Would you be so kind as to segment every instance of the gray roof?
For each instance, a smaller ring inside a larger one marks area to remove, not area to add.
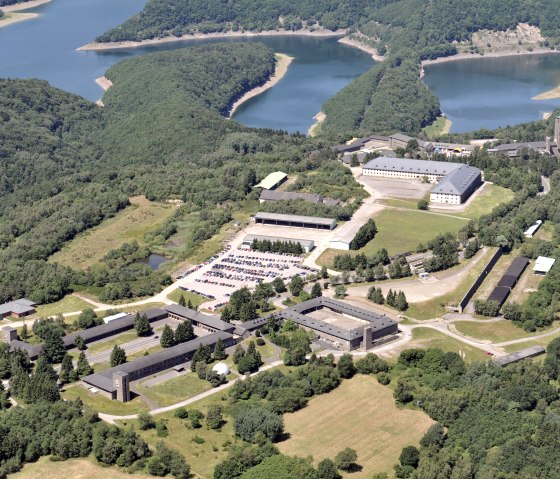
[[[540,355],[545,353],[545,348],[541,346],[533,346],[508,355],[506,356],[494,359],[494,362],[502,367],[515,362],[528,358]]]
[[[295,215],[261,212],[255,213],[255,219],[278,221],[291,222],[306,223],[329,226],[330,228],[334,224],[336,224],[336,220],[329,218]]]
[[[217,315],[207,315],[177,304],[170,305],[166,305],[165,310],[176,315],[204,325],[216,330],[230,333],[234,331],[235,326],[229,323],[222,321]]]
[[[296,200],[298,199],[307,201],[313,203],[321,203],[322,199],[320,195],[305,193],[293,192],[270,190],[263,190],[260,195],[260,200],[267,201]]]
[[[99,338],[110,336],[112,334],[118,334],[121,332],[134,327],[135,314],[128,314],[128,315],[100,325],[87,329],[78,331],[63,337],[63,341],[66,347],[73,347],[78,336],[82,337],[86,343],[94,341]],[[154,308],[139,313],[141,314],[145,314],[150,322],[153,322],[167,317],[167,311],[159,308]]]
[[[414,173],[420,174],[446,176],[456,169],[464,165],[457,163],[445,162],[429,160],[422,160],[386,157],[379,157],[369,161],[362,167],[365,169],[375,169],[387,171]]]
[[[130,374],[176,358],[176,357],[196,351],[201,344],[206,345],[214,345],[220,339],[225,340],[231,338],[230,334],[220,331],[189,341],[150,355],[141,357],[132,361],[83,378],[84,382],[92,386],[111,392],[115,391],[112,380],[113,373],[121,372]],[[147,374],[153,374],[151,371]]]
[[[538,150],[547,148],[547,141],[536,141],[534,142],[528,142],[510,143],[498,145],[488,150],[491,151],[495,151],[499,152],[508,151],[515,151],[523,149],[533,149]]]
[[[336,241],[350,244],[353,240],[361,227],[367,223],[367,219],[363,218],[354,218],[354,220],[346,223],[338,228],[337,229],[337,233],[331,241],[336,243]]]
[[[267,240],[268,241],[275,242],[280,241],[278,242],[295,243],[299,243],[302,247],[313,248],[315,244],[313,240],[298,239],[292,238],[277,237],[273,236],[255,235],[245,235],[243,242],[246,243],[251,243],[255,239],[259,241]]]
[[[31,360],[35,360],[38,356],[42,349],[42,345],[40,344],[33,345],[19,340],[13,340],[10,344],[10,351],[21,350],[27,352]]]
[[[396,133],[394,134],[389,136],[390,139],[394,139],[400,141],[407,142],[415,139],[411,137],[402,133]]]
[[[474,181],[481,176],[481,169],[466,165],[461,165],[447,176],[432,189],[432,193],[444,194],[461,195],[471,186]]]
[[[339,313],[348,315],[370,323],[369,325],[374,332],[398,324],[388,317],[347,303],[330,298],[322,297],[318,297],[293,306],[282,311],[276,314],[277,318],[290,319],[303,326],[349,341],[363,336],[363,330],[365,326],[348,329],[341,328],[329,323],[304,315],[313,310],[325,307]]]
[[[34,309],[35,303],[25,298],[20,299],[16,300],[0,305],[0,315],[11,313],[22,314],[32,312],[34,312],[35,308]]]
[[[355,152],[353,153],[347,153],[343,155],[342,159],[343,163],[348,164],[350,164],[352,159],[355,154],[359,162],[361,162],[367,157],[368,153],[366,152]]]

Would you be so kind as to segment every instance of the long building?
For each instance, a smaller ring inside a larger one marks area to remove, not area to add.
[[[295,200],[301,200],[315,204],[324,204],[330,206],[335,206],[339,204],[341,200],[329,198],[316,194],[298,192],[294,192],[271,190],[263,190],[260,195],[259,200],[261,203],[266,202],[286,201]]]
[[[369,161],[363,166],[362,175],[367,176],[401,179],[423,179],[436,184],[430,193],[430,201],[434,203],[460,204],[466,201],[482,183],[482,172],[477,168],[459,163],[384,157],[380,157]]]
[[[309,253],[311,251],[315,248],[315,243],[313,240],[299,239],[279,237],[274,236],[256,235],[246,235],[243,240],[243,245],[250,248],[254,240],[261,241],[269,241],[272,243],[278,242],[285,243],[299,243],[305,253]]]
[[[323,297],[319,297],[304,302],[283,310],[275,315],[279,318],[285,320],[292,320],[302,327],[312,331],[322,338],[339,345],[341,349],[349,351],[361,348],[366,350],[371,348],[374,342],[388,336],[398,334],[398,323],[386,316],[334,299]],[[347,328],[309,316],[309,313],[327,308],[334,313],[358,320],[353,328]]]
[[[88,386],[97,389],[98,392],[111,399],[127,403],[130,399],[130,382],[152,375],[190,361],[200,345],[205,345],[213,348],[219,339],[223,341],[225,348],[234,345],[238,340],[228,333],[219,331],[178,345],[150,355],[141,357],[130,362],[84,377],[82,381]]]
[[[254,217],[257,224],[263,224],[294,227],[318,229],[332,230],[336,227],[337,223],[336,219],[295,215],[261,212],[257,212]]]
[[[543,354],[546,352],[544,347],[540,346],[533,346],[502,357],[497,358],[493,360],[494,363],[500,366],[504,367],[510,364],[526,359],[535,357]]]

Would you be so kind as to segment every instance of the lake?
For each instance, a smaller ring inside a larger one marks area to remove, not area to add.
[[[147,258],[138,260],[135,263],[148,265],[152,270],[156,270],[160,268],[161,265],[169,261],[169,259],[161,255],[155,253],[151,253]]]
[[[497,58],[479,58],[440,63],[426,66],[424,81],[439,98],[442,110],[453,123],[451,132],[465,132],[482,128],[494,128],[542,119],[544,113],[560,107],[560,99],[552,100],[532,100],[532,97],[558,86],[560,82],[560,54],[546,54],[544,55],[528,55]]]
[[[90,42],[98,35],[117,25],[143,8],[145,0],[53,0],[52,2],[27,11],[41,14],[39,18],[11,25],[0,29],[0,77],[23,78],[41,78],[62,89],[73,92],[93,101],[99,99],[104,94],[94,80],[103,75],[110,66],[126,58],[150,52],[168,50],[224,40],[194,40],[128,49],[94,52],[75,51],[79,47]],[[285,53],[295,58],[284,78],[273,88],[247,102],[238,109],[234,118],[245,125],[306,132],[314,122],[313,116],[320,111],[325,101],[374,64],[368,54],[338,43],[336,38],[299,37],[273,37],[227,39],[227,41],[262,41],[278,52]]]

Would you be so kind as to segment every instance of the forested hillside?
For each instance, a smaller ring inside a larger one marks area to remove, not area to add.
[[[23,3],[31,0],[0,0],[0,7],[5,6],[13,5],[19,3]]]
[[[192,247],[213,236],[247,200],[257,198],[251,187],[268,173],[280,169],[294,175],[316,169],[316,175],[303,178],[295,187],[335,197],[342,184],[347,198],[361,193],[348,170],[336,162],[326,144],[283,132],[247,128],[222,116],[242,93],[265,81],[274,69],[274,53],[262,44],[221,44],[148,55],[115,65],[107,74],[115,84],[104,97],[104,110],[78,97],[59,91],[40,81],[4,80],[0,82],[0,258],[4,270],[0,278],[0,302],[25,295],[38,302],[54,301],[68,292],[72,284],[106,286],[111,290],[111,299],[156,293],[169,279],[143,265],[133,264],[134,255],[130,255],[118,269],[104,263],[80,274],[46,260],[80,232],[92,227],[127,205],[129,196],[142,194],[153,200],[165,200],[172,196],[182,198],[186,203],[157,234],[165,239],[175,232],[174,221],[195,212],[201,217],[186,240]]]
[[[440,112],[438,100],[419,79],[419,62],[424,59],[431,59],[456,53],[456,42],[469,41],[473,32],[483,29],[503,31],[523,22],[540,27],[548,45],[560,45],[560,1],[530,0],[466,0],[381,0],[346,2],[312,0],[308,2],[288,2],[281,0],[263,0],[256,9],[250,0],[235,2],[188,0],[149,0],[142,12],[97,39],[101,42],[150,39],[164,36],[242,30],[298,30],[304,28],[347,29],[350,34],[359,32],[382,53],[388,55],[387,60],[360,77],[326,103],[324,108],[327,118],[321,128],[321,133],[333,136],[348,136],[352,134],[391,133],[399,130],[411,134],[418,134],[423,127],[433,122]]]

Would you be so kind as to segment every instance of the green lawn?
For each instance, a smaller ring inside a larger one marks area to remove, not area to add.
[[[93,308],[93,306],[79,298],[72,295],[67,295],[62,299],[53,303],[41,305],[37,307],[37,314],[42,317],[48,317],[57,315],[59,313],[65,313],[81,311],[87,308]]]
[[[451,122],[444,117],[438,117],[433,123],[423,128],[423,130],[426,134],[429,139],[433,139],[438,137],[447,132],[450,126]],[[447,126],[448,120],[449,122],[449,126]]]
[[[168,295],[167,294],[167,298],[177,303],[178,303],[181,295],[183,296],[186,302],[190,301],[193,307],[199,307],[202,303],[210,301],[208,299],[195,293],[189,292],[184,291],[178,288],[177,288]]]
[[[419,245],[433,239],[439,234],[448,232],[456,233],[467,224],[467,220],[455,217],[416,210],[405,210],[385,209],[373,217],[376,224],[378,231],[374,239],[363,248],[357,251],[350,252],[350,254],[364,253],[369,256],[383,248],[387,249],[389,256],[416,250]],[[317,265],[331,267],[335,256],[346,253],[340,250],[328,249],[317,259]]]
[[[147,397],[159,406],[168,406],[197,395],[213,388],[208,381],[200,379],[195,372],[189,372],[185,374],[156,385],[151,387],[146,386],[141,383],[138,386],[138,390]]]
[[[158,345],[143,351],[139,351],[130,355],[127,356],[127,361],[129,362],[140,357],[145,356],[147,352],[148,353],[147,355],[153,354],[155,353],[163,350],[163,348],[158,343]]]
[[[478,195],[468,207],[465,211],[457,214],[459,216],[463,216],[467,218],[472,219],[488,214],[496,207],[501,204],[506,203],[512,200],[514,196],[514,192],[506,188],[492,184],[487,184],[485,187],[485,191]]]
[[[477,277],[488,262],[490,258],[495,251],[495,248],[489,248],[483,257],[469,272],[462,281],[457,288],[449,293],[428,301],[417,303],[410,303],[405,315],[416,319],[427,320],[437,317],[445,313],[447,304],[457,303],[462,299]],[[464,267],[462,264],[460,267]]]
[[[494,343],[502,342],[529,337],[541,334],[549,330],[559,327],[556,323],[546,330],[533,333],[529,333],[520,327],[509,321],[505,320],[497,322],[475,322],[461,321],[452,323],[456,329],[461,333],[476,339],[484,339],[489,340]]]
[[[88,346],[88,351],[91,353],[96,353],[107,350],[112,349],[114,346],[123,344],[137,339],[137,335],[135,331],[131,331],[120,334],[107,339]]]
[[[73,400],[80,398],[85,405],[96,411],[109,414],[120,415],[124,415],[135,414],[149,411],[149,407],[144,402],[141,398],[137,397],[126,403],[111,400],[99,394],[93,394],[83,387],[78,385],[73,385],[65,388],[62,394],[63,398],[67,400]]]
[[[551,341],[559,337],[560,337],[560,332],[559,332],[546,337],[509,345],[504,347],[505,352],[509,354],[527,348],[534,346],[542,346],[546,348]]]
[[[465,355],[466,361],[483,361],[489,358],[483,350],[473,347],[444,334],[429,328],[418,327],[412,330],[413,341],[407,344],[405,348],[412,348],[416,347],[423,348],[438,348],[446,352],[454,352],[459,353],[461,350]]]

